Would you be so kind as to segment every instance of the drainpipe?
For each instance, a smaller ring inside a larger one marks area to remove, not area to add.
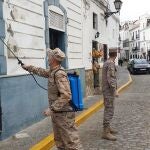
[[[4,53],[4,45],[0,40],[0,75],[6,75],[7,73],[6,57]],[[0,38],[5,39],[5,22],[3,16],[3,5],[4,1],[2,0],[0,0]],[[0,138],[1,140],[2,128],[2,108],[1,103],[2,105],[1,100],[1,83],[0,84]],[[1,80],[0,81],[1,82]]]
[[[4,54],[4,45],[0,40],[0,75],[6,75],[7,71],[6,66],[6,56]],[[3,0],[0,0],[0,36],[3,40],[5,37],[5,22],[3,18]]]
[[[1,107],[1,97],[0,97],[0,137],[2,133],[2,107]],[[1,95],[0,95],[1,96]]]

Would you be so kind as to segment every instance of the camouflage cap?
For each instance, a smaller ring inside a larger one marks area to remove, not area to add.
[[[48,49],[48,56],[51,57],[51,56],[55,58],[57,60],[61,62],[62,61],[64,61],[62,60],[66,57],[65,56],[64,52],[59,49],[60,48],[55,48],[54,50]]]
[[[117,55],[117,48],[110,48],[109,51],[109,56],[112,57],[116,57]]]
[[[117,53],[117,48],[109,48],[109,53]]]

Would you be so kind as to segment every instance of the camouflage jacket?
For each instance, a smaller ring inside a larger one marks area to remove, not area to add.
[[[51,110],[55,111],[59,111],[72,110],[72,107],[70,105],[71,95],[70,84],[65,71],[63,71],[64,69],[60,66],[58,66],[52,70],[48,69],[38,68],[40,67],[35,67],[30,65],[26,67],[26,70],[39,76],[41,76],[47,78],[48,78],[48,94],[49,106]],[[62,70],[59,70],[60,69]]]
[[[117,79],[116,75],[117,71],[115,64],[115,63],[110,60],[108,60],[104,63],[102,71],[102,90],[104,95],[107,96],[107,95],[110,96],[114,96],[115,93],[117,88]]]

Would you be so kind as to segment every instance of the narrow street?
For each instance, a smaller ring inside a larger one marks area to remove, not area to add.
[[[0,0],[0,150],[44,150],[51,149],[56,150],[55,142],[57,139],[55,135],[64,142],[62,149],[71,149],[68,145],[72,146],[75,141],[72,125],[77,125],[84,150],[150,150],[150,8],[150,0],[141,1],[133,0]],[[110,141],[102,139],[104,102],[102,91],[106,87],[106,94],[111,94],[113,87],[120,91],[119,97],[115,99],[115,113],[112,122],[112,127],[118,130],[117,141]],[[149,74],[132,75],[139,71],[145,71]],[[66,113],[77,109],[75,115]],[[63,112],[61,115],[57,115],[58,111]],[[51,110],[45,111],[47,107]],[[129,70],[132,74],[130,77]]]
[[[51,132],[52,134],[52,128],[51,119],[48,117],[39,122],[19,132],[20,133],[25,133],[29,136],[23,138],[19,138],[17,139],[13,136],[3,141],[0,141],[0,149],[5,150],[27,150],[31,148],[33,146],[38,143],[42,140],[46,138]],[[128,72],[126,69],[126,67],[119,67],[118,69],[118,73],[117,77],[118,81],[118,87],[120,87],[127,83],[129,79]],[[85,101],[85,106],[86,108],[90,108],[91,107],[101,99],[102,99],[102,95],[93,95],[95,96],[90,96],[85,98],[84,103]],[[76,117],[83,113],[82,112],[78,112],[76,115]],[[99,117],[98,120],[99,122]],[[94,115],[96,115],[95,113]],[[91,117],[93,117],[92,115]]]
[[[112,126],[119,131],[118,135],[117,136],[118,140],[115,142],[113,142],[101,139],[102,131],[103,109],[98,112],[95,114],[82,125],[80,127],[80,136],[85,150],[150,150],[150,85],[149,81],[150,79],[150,75],[134,75],[136,76],[132,76],[133,82],[127,90],[123,92],[120,96],[116,101],[115,115],[113,119]]]

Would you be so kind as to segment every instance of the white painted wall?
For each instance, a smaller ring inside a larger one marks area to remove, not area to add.
[[[124,29],[123,28],[120,32],[119,31],[120,35],[121,40],[119,44],[120,50],[120,56],[118,57],[122,57],[120,58],[125,57],[125,52],[123,46],[123,41],[125,40],[124,35]]]
[[[109,18],[107,27],[103,16],[104,12],[94,1],[95,0],[86,1],[90,3],[85,8],[85,4],[83,0],[77,0],[77,3],[73,0],[60,0],[60,2],[67,11],[68,22],[67,26],[68,42],[68,47],[67,54],[69,66],[69,69],[85,67],[87,69],[91,69],[92,67],[92,62],[91,64],[92,58],[92,40],[98,41],[100,43],[104,44],[108,44],[108,47],[118,47],[119,27],[119,20],[118,18],[113,16]],[[97,30],[93,29],[93,12],[97,14],[98,16],[98,28]],[[95,40],[95,35],[97,31],[100,32],[100,37],[96,39]],[[113,9],[114,9],[114,5],[112,4]],[[112,0],[109,2],[112,3]]]
[[[140,16],[138,21],[134,22],[136,21],[129,21],[130,23],[129,22],[130,29],[129,33],[130,39],[130,54],[133,55],[138,54],[136,55],[142,56],[143,54],[141,53],[146,53],[147,55],[147,52],[150,48],[150,27],[147,27],[147,19],[150,19],[150,15],[149,14],[145,14],[141,16]],[[132,48],[136,46],[136,43],[140,43],[140,50],[136,52],[133,53],[132,50]],[[136,39],[136,34],[135,34],[139,29],[140,39]],[[125,35],[126,34],[125,32],[127,31],[123,30],[122,33],[120,33],[124,39],[124,37],[123,34]],[[136,40],[132,40],[133,33],[134,31],[134,39]],[[137,25],[138,24],[140,25]]]
[[[84,60],[85,68],[87,69],[91,69],[92,67],[92,62],[91,64],[92,59],[92,55],[91,57],[92,51],[92,40],[94,40],[102,44],[107,44],[108,46],[108,48],[113,47],[119,47],[118,39],[119,37],[119,20],[118,15],[109,17],[107,26],[106,27],[106,22],[104,18],[104,10],[95,3],[94,0],[91,0],[90,3],[89,7],[87,6],[86,8],[88,9],[85,9],[85,5],[83,5],[83,42]],[[93,12],[97,14],[98,16],[98,28],[97,30],[93,29]],[[100,37],[95,39],[95,35],[97,31],[100,32]],[[114,8],[113,3],[112,6],[112,10],[114,10]],[[109,3],[112,3],[110,0]],[[116,62],[118,62],[117,59]]]
[[[150,14],[146,13],[147,14],[144,14],[139,17],[140,25],[140,30],[142,30],[146,28],[147,20],[148,19],[150,18]]]
[[[150,49],[150,28],[149,26],[146,30],[145,38],[146,38],[147,49],[146,54]]]
[[[92,52],[92,40],[95,40],[102,44],[107,44],[108,48],[113,47],[118,47],[119,27],[119,20],[118,15],[114,15],[108,18],[108,23],[107,27],[104,17],[104,10],[95,3],[95,0],[90,0],[90,5],[85,10],[84,0],[60,0],[60,4],[67,10],[67,16],[68,20],[67,27],[67,35],[68,39],[67,56],[69,69],[77,68],[81,68],[85,67],[87,69],[92,69],[92,62],[91,64],[92,58],[91,54]],[[10,23],[14,34],[13,39],[19,48],[15,54],[22,58],[22,61],[26,64],[31,64],[36,66],[45,67],[45,58],[46,52],[45,47],[46,49],[45,42],[45,24],[43,0],[39,1],[40,0],[32,0],[28,1],[24,0],[19,1],[17,0],[6,0],[4,4],[6,27],[6,31],[7,33],[5,41],[7,42],[10,41],[10,36],[7,30]],[[5,54],[7,57],[7,68],[8,74],[22,74],[26,72],[18,65],[16,60],[8,53],[5,47]],[[93,29],[93,11],[98,15],[98,30]],[[113,0],[109,0],[110,8],[113,12],[115,10],[114,7]],[[100,32],[100,37],[95,39],[95,35],[97,31]],[[10,14],[10,13],[12,9],[15,16],[15,21]]]
[[[137,57],[140,57],[141,54],[140,49],[137,51],[132,51],[132,49],[136,47],[136,46],[140,48],[140,38],[136,38],[136,34],[140,34],[140,20],[137,20],[137,21],[130,25],[129,35],[131,36],[129,36],[130,38],[129,37],[130,45],[129,43],[130,55],[131,59],[133,55],[137,55]],[[133,35],[134,32],[134,37]]]
[[[137,42],[141,41],[140,40],[136,38],[136,32],[140,31],[139,30],[139,27],[136,27],[138,28],[134,28],[133,30],[130,30],[130,42],[131,40],[133,45],[134,44],[133,48],[134,47],[135,47]],[[134,32],[134,40],[132,40],[133,34]]]
[[[142,51],[143,49],[143,53],[144,51],[147,55],[147,52],[150,48],[150,27],[148,27],[142,30],[141,31],[140,33],[141,45],[140,44]],[[145,34],[145,38],[144,40],[144,36]]]
[[[150,15],[149,14],[145,14],[141,16],[140,17],[140,45],[141,53],[146,53],[147,56],[147,53],[150,48],[150,27],[147,26],[147,19],[150,19]]]
[[[79,68],[83,68],[84,67],[83,60],[83,49],[82,45],[83,41],[83,37],[82,32],[83,32],[82,9],[82,0],[75,0],[77,1],[71,0],[60,0],[61,5],[67,10],[67,15],[68,21],[67,28],[68,42],[67,55],[68,61],[68,65],[69,69]]]
[[[103,13],[103,12],[94,2],[90,1],[89,5],[90,7],[84,5],[83,8],[83,15],[84,13],[83,20],[83,44],[84,56],[84,60],[85,68],[87,69],[91,69],[92,67],[92,42],[93,40],[99,42],[100,42],[100,38],[101,36],[102,38],[102,28],[104,28],[105,24],[101,24],[104,22],[100,20],[102,19],[101,17],[101,13]],[[93,13],[97,14],[98,18],[98,29],[93,29]],[[96,38],[95,40],[95,36],[96,32],[100,32],[100,36],[99,38]]]
[[[109,19],[111,19],[108,23],[108,35],[107,33],[108,37],[108,43],[109,47],[118,47],[118,43],[119,33],[119,21],[118,23],[115,19],[111,18]]]
[[[6,25],[6,37],[5,41],[8,45],[8,41],[10,41],[10,38],[14,40],[17,47],[18,47],[18,51],[14,53],[23,59],[20,59],[26,64],[30,64],[38,66],[45,67],[45,56],[46,52],[45,47],[45,37],[44,33],[45,27],[45,23],[43,9],[44,11],[43,5],[43,1],[45,0],[33,0],[29,1],[23,0],[20,1],[16,0],[6,0],[8,1],[4,1],[4,14]],[[7,57],[7,71],[9,75],[16,74],[21,74],[25,72],[20,66],[18,66],[16,59],[7,50],[7,48],[5,48],[5,53]],[[9,25],[11,25],[11,27],[14,33],[14,35],[12,38],[7,30]],[[9,13],[12,11],[15,18],[13,19],[11,14]]]

